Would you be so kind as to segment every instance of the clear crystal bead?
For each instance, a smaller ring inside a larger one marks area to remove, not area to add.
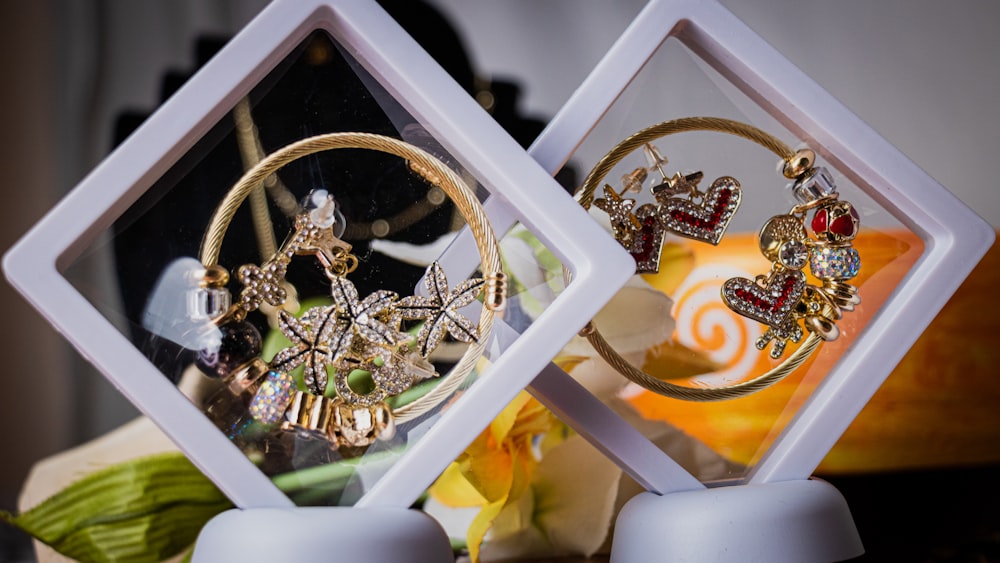
[[[780,246],[778,252],[778,260],[784,267],[795,270],[803,269],[809,257],[809,250],[803,242],[798,240],[789,240]]]
[[[187,299],[187,308],[189,318],[193,320],[213,320],[219,317],[228,311],[231,305],[231,294],[226,288],[198,288],[188,292]]]
[[[815,167],[805,176],[795,181],[791,186],[792,193],[798,201],[803,204],[807,204],[822,198],[836,193],[836,186],[832,174],[824,167]]]

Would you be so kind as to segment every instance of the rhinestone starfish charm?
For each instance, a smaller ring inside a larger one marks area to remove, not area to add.
[[[358,336],[374,344],[389,347],[409,338],[385,322],[391,317],[398,296],[392,292],[380,289],[360,301],[357,290],[353,283],[341,276],[333,276],[331,280],[331,291],[338,313],[338,319],[347,323],[351,333],[346,339],[347,341],[343,352],[335,353],[335,359],[339,359],[345,352],[354,336]]]
[[[633,233],[642,229],[642,224],[633,212],[636,200],[628,198],[624,198],[620,195],[609,185],[604,185],[604,198],[595,199],[593,205],[607,213],[613,228],[616,239],[620,241],[622,245],[628,247],[632,240]]]
[[[304,383],[313,391],[321,395],[327,384],[327,366],[332,363],[335,350],[340,351],[349,348],[351,334],[346,323],[337,318],[336,307],[328,306],[309,309],[300,320],[282,310],[279,310],[279,329],[292,342],[293,346],[279,351],[271,361],[272,370],[288,373],[300,365],[304,366]]]
[[[368,345],[391,350],[393,346],[410,338],[389,325],[384,320],[390,319],[397,296],[392,292],[380,290],[360,301],[354,284],[341,276],[333,276],[331,290],[335,302],[334,306],[316,307],[308,310],[299,320],[283,311],[279,311],[279,328],[293,343],[292,347],[281,350],[272,361],[272,368],[286,373],[304,364],[304,381],[311,390],[320,394],[325,390],[328,378],[327,366],[340,364],[353,353],[353,348],[358,338]]]
[[[428,269],[425,280],[428,296],[412,296],[401,299],[396,306],[396,317],[401,320],[426,320],[416,337],[419,354],[426,357],[436,348],[447,334],[462,342],[474,342],[478,340],[478,329],[471,321],[457,311],[475,300],[482,290],[486,281],[481,278],[469,279],[459,284],[449,291],[446,275],[438,263],[434,261]]]

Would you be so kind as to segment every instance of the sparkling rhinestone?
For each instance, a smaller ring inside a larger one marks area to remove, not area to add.
[[[286,373],[271,371],[252,400],[249,407],[249,414],[256,420],[265,424],[272,424],[281,420],[295,390],[295,383],[293,378]]]
[[[783,266],[790,269],[798,270],[804,267],[808,260],[809,252],[805,244],[799,240],[791,240],[782,244],[779,249],[778,256],[779,263]]]
[[[860,258],[858,252],[852,247],[817,247],[812,250],[810,258],[810,269],[817,278],[824,280],[841,281],[850,279],[856,276],[860,270]]]

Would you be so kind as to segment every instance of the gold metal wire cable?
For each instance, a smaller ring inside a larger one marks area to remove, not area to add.
[[[803,364],[822,342],[822,338],[811,332],[804,342],[784,361],[778,367],[750,380],[723,387],[691,387],[674,384],[655,378],[636,368],[621,357],[599,333],[595,331],[587,336],[589,342],[607,363],[628,379],[644,388],[664,396],[677,399],[696,402],[718,401],[742,397],[770,386],[785,377]]]
[[[621,356],[601,335],[592,321],[585,331],[586,338],[602,358],[613,368],[634,383],[657,394],[676,399],[701,402],[725,400],[742,397],[765,388],[779,381],[802,365],[818,347],[822,340],[819,336],[811,332],[804,342],[783,362],[771,370],[748,381],[721,387],[689,387],[670,383],[654,377],[635,367]],[[723,118],[707,117],[689,117],[659,123],[638,131],[619,143],[599,161],[587,176],[577,193],[578,202],[587,210],[593,202],[594,193],[605,177],[622,159],[644,145],[662,137],[682,132],[711,131],[734,135],[752,141],[776,154],[788,166],[797,153],[777,138],[751,125]]]
[[[589,209],[596,189],[604,178],[624,157],[648,143],[665,136],[682,132],[711,131],[725,133],[741,137],[756,143],[776,154],[787,163],[796,153],[783,142],[769,134],[753,126],[728,119],[711,117],[689,117],[659,123],[641,130],[626,138],[617,145],[599,161],[587,176],[578,192],[578,199],[585,209]]]
[[[439,187],[451,198],[473,233],[480,256],[483,276],[488,280],[503,276],[498,243],[484,211],[474,193],[457,174],[432,155],[412,145],[390,137],[367,133],[346,132],[325,134],[307,138],[286,146],[269,155],[244,174],[225,196],[213,215],[200,249],[200,260],[207,267],[217,265],[223,240],[234,216],[241,204],[258,185],[282,167],[300,158],[320,152],[338,149],[369,149],[395,155],[408,161],[411,169],[422,176],[426,181]],[[396,422],[401,423],[421,415],[436,407],[458,388],[475,367],[491,334],[494,320],[494,310],[484,305],[480,314],[478,340],[470,346],[456,366],[443,378],[433,391],[394,411]]]

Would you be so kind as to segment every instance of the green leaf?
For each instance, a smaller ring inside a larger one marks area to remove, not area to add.
[[[68,557],[83,561],[160,561],[178,554],[192,545],[203,525],[217,514],[232,507],[230,501],[182,454],[174,452],[141,458],[112,466],[88,475],[31,509],[17,516],[0,511],[0,519],[19,528]]]

